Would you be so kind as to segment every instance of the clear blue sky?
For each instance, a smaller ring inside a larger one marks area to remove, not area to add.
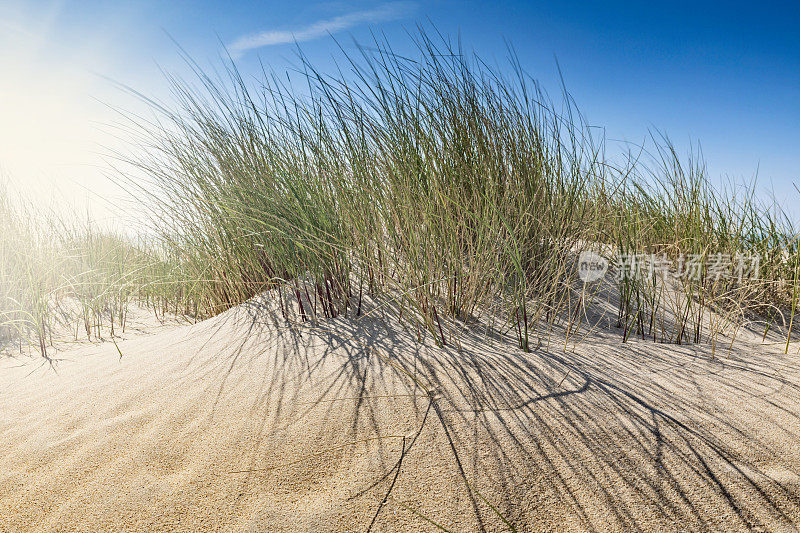
[[[3,54],[23,54],[27,64],[41,63],[47,72],[54,72],[54,61],[82,73],[99,73],[158,95],[165,88],[156,64],[170,70],[181,68],[177,51],[167,33],[202,62],[213,62],[221,53],[221,42],[234,51],[244,72],[256,68],[258,58],[279,71],[295,60],[294,36],[308,56],[324,70],[331,67],[335,50],[328,31],[347,44],[354,38],[368,42],[370,29],[381,31],[400,52],[409,45],[405,32],[429,21],[445,34],[460,35],[465,47],[492,61],[502,62],[506,56],[505,39],[513,43],[524,68],[554,94],[558,89],[557,59],[570,92],[591,124],[605,127],[608,138],[641,142],[649,128],[659,128],[685,149],[691,140],[700,140],[712,177],[750,178],[758,168],[762,192],[773,188],[781,202],[800,204],[792,183],[800,183],[800,3],[608,2],[478,2],[458,0],[423,2],[406,1],[262,2],[119,2],[0,2],[0,67]],[[125,100],[92,74],[72,89],[80,100],[85,94],[124,107]],[[18,41],[38,46],[33,52],[7,46]],[[70,120],[82,120],[79,111]]]

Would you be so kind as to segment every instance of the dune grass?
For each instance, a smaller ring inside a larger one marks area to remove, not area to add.
[[[134,302],[162,312],[173,312],[175,285],[175,265],[157,244],[133,241],[120,233],[100,229],[90,223],[45,212],[36,205],[3,189],[0,193],[0,350],[23,353],[33,348],[47,358],[49,349],[59,342],[94,341],[118,335],[125,330],[129,305]]]
[[[191,288],[202,314],[212,315],[269,288],[309,292],[305,280],[314,287],[310,296],[325,316],[358,315],[364,290],[396,302],[401,314],[425,327],[441,345],[450,342],[449,324],[484,318],[501,328],[512,329],[524,351],[560,322],[575,323],[585,304],[583,283],[575,276],[574,256],[586,247],[599,246],[609,254],[656,254],[676,274],[690,257],[697,277],[659,276],[650,271],[618,279],[619,323],[626,341],[632,334],[677,343],[715,341],[720,332],[756,320],[790,329],[783,317],[797,306],[795,229],[785,215],[757,202],[754,186],[723,191],[712,188],[699,152],[682,158],[666,137],[653,136],[649,145],[619,162],[607,159],[605,139],[596,139],[567,93],[555,104],[512,58],[509,78],[447,42],[420,32],[415,39],[417,54],[413,59],[397,56],[384,41],[344,56],[349,74],[326,77],[300,56],[305,87],[299,91],[267,72],[257,83],[246,83],[231,61],[221,75],[211,77],[195,66],[196,80],[171,79],[176,102],[168,107],[153,103],[158,122],[136,123],[149,156],[131,162],[153,179],[140,189],[147,198],[156,228],[185,260],[184,265],[199,282]],[[747,271],[733,260],[756,257],[759,264]]]
[[[102,319],[123,325],[126,302],[135,297],[161,312],[210,317],[270,289],[283,306],[295,301],[300,317],[358,317],[365,293],[390,302],[401,318],[442,346],[458,342],[456,329],[478,323],[512,334],[521,350],[531,350],[559,327],[569,335],[581,326],[594,327],[586,310],[601,291],[577,278],[575,262],[580,251],[592,249],[610,258],[616,279],[612,295],[623,342],[635,335],[661,342],[716,344],[745,326],[786,334],[788,350],[798,297],[798,241],[791,220],[775,207],[759,203],[754,183],[722,190],[712,186],[699,151],[682,157],[668,138],[656,135],[624,157],[609,157],[607,142],[587,124],[567,92],[554,102],[512,57],[507,69],[496,69],[444,39],[421,31],[412,38],[417,50],[412,58],[400,57],[384,41],[343,56],[344,64],[338,76],[325,76],[300,55],[302,88],[293,87],[284,76],[264,72],[259,81],[246,81],[231,60],[213,77],[193,63],[195,79],[169,78],[175,98],[167,104],[150,101],[154,119],[130,116],[130,128],[139,145],[124,183],[148,210],[155,243],[144,244],[88,231],[33,237],[27,225],[5,231],[2,245],[13,250],[3,264],[11,283],[3,299],[15,311],[4,312],[3,328],[41,343],[51,328],[53,294],[68,294],[79,301],[86,334],[91,337]],[[642,262],[628,276],[618,257],[657,257],[664,269],[659,271]],[[739,258],[758,258],[757,264],[736,264]],[[18,248],[14,239],[40,244]],[[695,276],[683,276],[689,260]],[[30,272],[32,262],[44,269]]]

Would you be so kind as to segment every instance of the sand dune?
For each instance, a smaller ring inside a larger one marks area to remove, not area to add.
[[[38,359],[8,358],[0,361],[0,531],[242,530],[247,531],[436,531],[438,525],[451,531],[553,530],[795,530],[800,519],[800,369],[797,356],[742,340],[735,351],[713,359],[705,348],[638,342],[622,344],[617,335],[598,333],[568,353],[558,341],[526,354],[483,334],[463,333],[460,347],[435,348],[387,317],[327,321],[292,329],[267,306],[251,303],[196,325],[159,327],[119,342],[122,359],[112,342],[63,350],[52,367]]]

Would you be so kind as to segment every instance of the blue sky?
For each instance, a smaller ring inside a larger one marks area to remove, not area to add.
[[[35,111],[36,103],[48,99],[47,113],[64,113],[64,133],[75,150],[60,148],[41,160],[54,163],[34,170],[38,176],[103,191],[93,185],[99,166],[91,156],[79,157],[75,152],[108,143],[93,125],[107,121],[107,112],[95,99],[122,108],[132,104],[97,73],[159,96],[166,88],[158,68],[181,71],[181,61],[171,37],[203,64],[215,63],[226,45],[244,72],[255,71],[259,60],[280,71],[296,61],[294,39],[321,70],[331,69],[336,51],[328,32],[349,47],[353,38],[368,42],[371,29],[383,32],[398,52],[410,47],[406,32],[419,24],[433,23],[442,33],[460,37],[466,48],[502,65],[507,54],[505,40],[512,42],[524,68],[554,94],[558,92],[557,58],[568,89],[591,124],[604,127],[608,138],[639,143],[653,127],[669,135],[680,147],[688,149],[690,140],[700,141],[713,179],[748,179],[758,170],[762,194],[772,190],[791,209],[800,197],[792,183],[800,183],[800,30],[800,3],[643,3],[415,1],[255,2],[91,2],[11,2],[0,0],[0,68],[13,75],[0,82],[0,95],[10,113],[0,117],[0,142],[6,139],[6,151],[0,145],[0,162],[14,174],[26,173],[20,162],[25,145],[47,135],[59,139],[53,127],[42,133],[44,119],[30,122],[16,101],[27,98]],[[26,120],[27,141],[16,132]]]

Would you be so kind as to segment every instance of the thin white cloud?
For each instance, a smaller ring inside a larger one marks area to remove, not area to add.
[[[400,19],[409,14],[416,7],[413,2],[400,1],[383,4],[373,9],[359,11],[316,22],[305,27],[293,30],[270,30],[240,37],[227,47],[233,57],[241,57],[245,52],[262,47],[290,43],[308,41],[346,30],[361,24],[375,24]]]

